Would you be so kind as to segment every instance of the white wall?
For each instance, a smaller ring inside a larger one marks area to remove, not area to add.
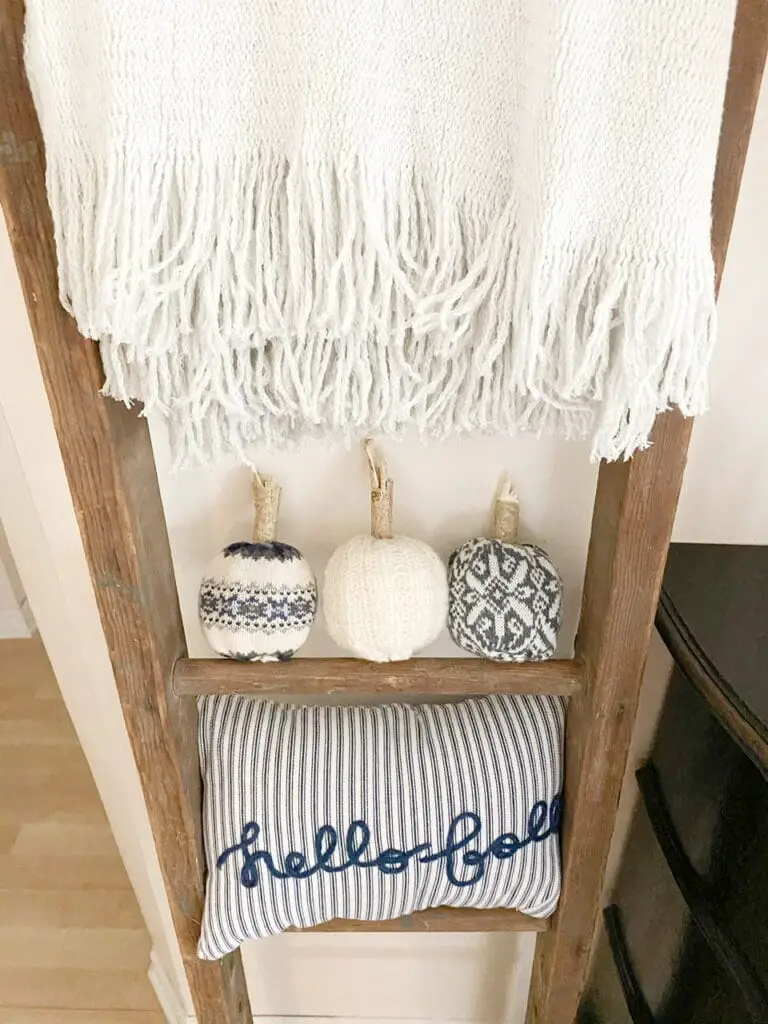
[[[167,909],[91,592],[5,235],[0,240],[0,307],[3,311],[0,392],[0,511],[24,583],[147,918],[164,968],[176,979]],[[516,936],[294,935],[250,945],[245,952],[253,1006],[257,1014],[472,1020],[522,1020],[533,940]],[[721,300],[721,339],[713,371],[713,411],[697,425],[676,533],[677,540],[768,542],[768,475],[761,471],[768,447],[766,261],[768,210],[764,190],[768,167],[768,100],[763,95]],[[396,526],[433,542],[444,553],[483,526],[498,473],[511,469],[521,493],[523,534],[546,546],[565,575],[568,611],[563,650],[570,644],[577,611],[595,476],[583,445],[522,438],[504,441],[483,439],[424,446],[416,442],[385,445],[396,483]],[[250,534],[248,473],[233,468],[171,476],[162,426],[153,423],[153,436],[191,653],[207,653],[195,616],[196,588],[205,563],[223,543]],[[360,452],[328,452],[317,444],[296,454],[264,459],[263,468],[277,474],[284,487],[282,535],[304,550],[319,574],[334,545],[367,525],[366,475]],[[658,651],[643,703],[637,748],[647,743],[661,696],[667,661]],[[318,628],[304,654],[331,654],[332,647]],[[456,653],[444,636],[429,653]],[[629,786],[621,807],[626,817],[634,796]]]

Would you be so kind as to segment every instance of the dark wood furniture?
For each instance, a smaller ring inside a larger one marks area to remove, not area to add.
[[[675,661],[734,739],[768,780],[768,547],[733,545],[676,545],[670,549],[656,621],[657,627]]]
[[[676,663],[651,756],[637,771],[640,799],[611,903],[604,911],[605,932],[598,949],[589,987],[579,1015],[582,1022],[613,1024],[739,1024],[768,1022],[768,547],[679,544],[671,546],[655,623]]]

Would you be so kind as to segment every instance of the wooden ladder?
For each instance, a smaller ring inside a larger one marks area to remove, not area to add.
[[[501,665],[466,659],[417,660],[397,665],[375,665],[347,659],[304,659],[271,667],[188,659],[161,499],[146,422],[133,411],[99,395],[102,373],[97,346],[84,340],[59,304],[53,232],[45,190],[43,145],[22,62],[23,0],[0,0],[0,193],[128,731],[141,780],[178,939],[199,1024],[245,1024],[252,1019],[239,952],[215,963],[199,961],[196,952],[203,902],[205,865],[201,831],[201,785],[197,748],[197,693],[385,694],[407,697],[436,691],[453,696],[496,692],[565,694],[571,698],[567,719],[563,886],[558,913],[547,923],[511,911],[429,910],[406,920],[375,923],[335,921],[317,930],[539,931],[527,1024],[568,1024],[575,1019],[597,922],[602,883],[662,575],[686,459],[692,423],[673,412],[657,418],[653,447],[624,463],[600,465],[575,658],[529,665]],[[712,240],[719,287],[768,43],[768,0],[739,0],[714,188]]]

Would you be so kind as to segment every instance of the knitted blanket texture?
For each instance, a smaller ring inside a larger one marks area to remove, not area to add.
[[[48,194],[55,224],[61,299],[85,336],[99,340],[108,394],[165,415],[179,463],[210,462],[228,454],[249,462],[257,452],[318,436],[344,441],[414,428],[426,438],[472,432],[554,432],[590,438],[593,456],[616,460],[646,445],[655,414],[673,405],[689,416],[704,410],[715,325],[710,230],[711,189],[736,0],[164,0],[27,0],[26,62],[46,146]]]

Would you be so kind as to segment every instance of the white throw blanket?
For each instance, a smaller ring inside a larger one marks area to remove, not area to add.
[[[56,227],[62,299],[85,335],[100,340],[108,394],[166,414],[182,462],[237,455],[318,435],[350,441],[364,434],[399,432],[410,424],[427,437],[472,431],[557,431],[591,438],[595,457],[622,458],[646,443],[655,414],[673,404],[689,415],[704,409],[714,328],[713,270],[709,247],[710,199],[735,0],[75,0],[27,0],[27,65],[45,138],[50,202]]]

